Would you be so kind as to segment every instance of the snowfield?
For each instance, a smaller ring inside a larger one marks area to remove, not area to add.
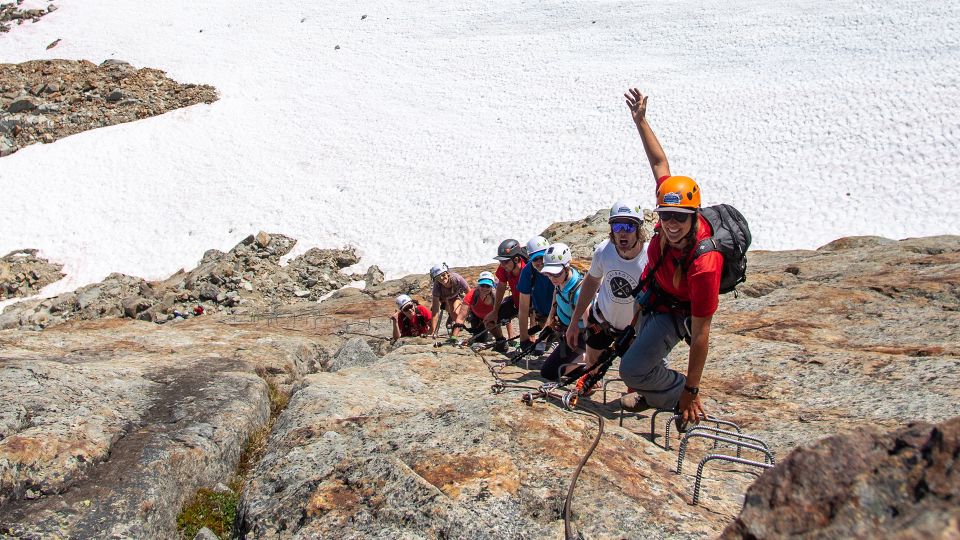
[[[653,207],[653,179],[622,95],[632,85],[650,95],[648,116],[669,157],[673,173],[694,176],[702,185],[706,203],[730,202],[749,218],[758,249],[813,248],[842,236],[872,234],[895,238],[960,232],[960,2],[812,0],[766,3],[712,0],[655,2],[544,0],[286,2],[61,0],[55,13],[0,35],[0,63],[52,58],[102,60],[113,58],[164,70],[177,81],[216,85],[221,100],[129,124],[94,130],[47,145],[36,144],[0,160],[0,254],[28,246],[65,265],[68,278],[44,291],[48,295],[99,280],[114,271],[155,279],[195,265],[207,248],[227,249],[259,229],[298,238],[298,248],[358,246],[364,267],[377,263],[390,277],[427,270],[437,260],[459,265],[490,262],[499,241],[509,236],[524,241],[555,221],[581,218],[625,196]]]

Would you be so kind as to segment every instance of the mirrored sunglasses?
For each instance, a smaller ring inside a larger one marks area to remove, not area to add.
[[[688,219],[691,214],[687,213],[679,212],[675,212],[663,211],[658,213],[661,222],[675,221],[679,223],[685,223]]]
[[[615,222],[611,224],[611,231],[614,233],[634,233],[637,229],[637,224],[629,222]]]

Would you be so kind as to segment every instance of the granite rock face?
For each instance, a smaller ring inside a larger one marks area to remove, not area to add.
[[[18,537],[173,537],[177,512],[199,487],[212,488],[232,475],[248,437],[266,424],[271,409],[267,381],[286,394],[295,382],[319,366],[343,341],[269,323],[237,323],[208,317],[163,326],[124,319],[72,322],[42,332],[0,331],[0,399],[13,407],[2,407],[0,425],[0,533]]]
[[[780,538],[785,537],[821,538],[955,538],[960,532],[960,416],[936,425],[919,422],[891,432],[868,429],[826,439],[794,450],[782,464],[762,477],[748,490],[744,507],[737,519],[723,532],[722,539]]]
[[[666,451],[664,415],[651,433],[650,412],[626,416],[620,428],[614,404],[623,384],[584,401],[581,412],[566,412],[555,399],[526,406],[519,395],[540,385],[536,364],[502,368],[505,392],[492,394],[493,377],[485,364],[504,358],[486,350],[479,354],[421,339],[389,340],[393,297],[402,292],[427,302],[431,281],[420,274],[359,290],[344,288],[321,303],[296,300],[291,292],[310,287],[300,271],[352,263],[349,254],[312,255],[279,267],[292,242],[281,235],[259,234],[227,253],[209,252],[197,269],[157,283],[125,282],[131,294],[112,296],[110,317],[120,317],[124,307],[143,313],[138,297],[154,301],[148,312],[175,291],[218,297],[237,292],[242,300],[236,307],[205,299],[210,315],[158,325],[130,319],[72,320],[40,331],[0,330],[0,395],[13,406],[0,409],[0,533],[16,536],[116,535],[171,537],[177,508],[197,489],[225,481],[248,434],[264,425],[269,383],[292,395],[244,489],[236,531],[245,538],[513,538],[563,535],[563,505],[572,473],[598,432],[597,412],[605,421],[604,432],[574,491],[572,526],[589,538],[702,538],[722,534],[771,538],[796,530],[813,537],[872,536],[871,519],[902,537],[947,536],[956,525],[956,420],[960,391],[960,236],[897,240],[846,237],[814,251],[750,252],[748,282],[719,302],[701,391],[707,411],[766,441],[781,466],[765,473],[752,467],[711,465],[703,477],[700,505],[691,505],[696,464],[709,453],[733,451],[691,439],[680,475],[676,473],[678,436]],[[100,296],[82,290],[61,302],[93,307]],[[680,343],[666,361],[684,371],[688,349]],[[797,501],[797,508],[763,516],[763,508]],[[455,269],[472,282],[484,267]],[[811,488],[831,478],[837,485]]]

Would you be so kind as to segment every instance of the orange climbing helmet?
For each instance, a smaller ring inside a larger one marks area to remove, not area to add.
[[[661,183],[657,190],[657,206],[656,211],[672,211],[688,213],[693,213],[701,206],[701,193],[698,185],[692,178],[684,176],[670,176]]]

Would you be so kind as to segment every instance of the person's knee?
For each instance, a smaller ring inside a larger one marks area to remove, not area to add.
[[[652,352],[641,347],[635,342],[621,359],[620,372],[621,377],[627,385],[633,388],[639,388],[662,362],[662,359],[656,358]]]

